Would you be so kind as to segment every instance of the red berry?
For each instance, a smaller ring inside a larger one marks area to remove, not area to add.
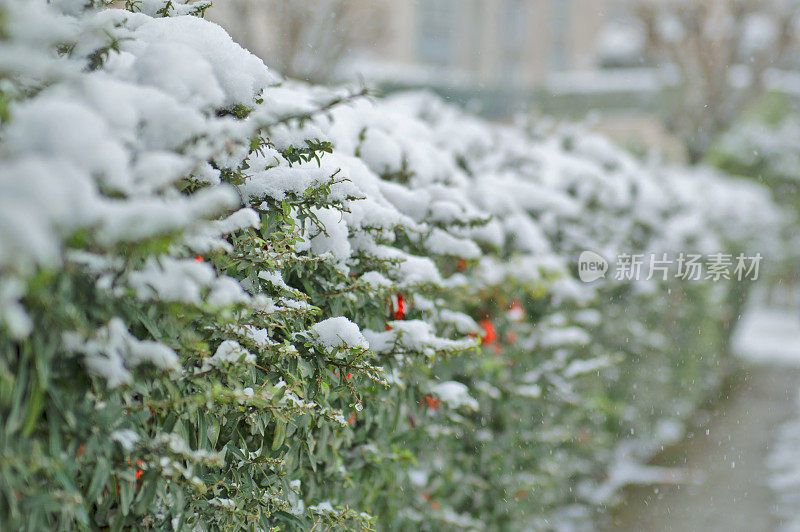
[[[402,294],[398,294],[396,298],[397,302],[396,309],[394,313],[394,320],[400,320],[404,319],[405,315],[405,299]]]
[[[431,410],[437,410],[441,404],[440,400],[432,395],[426,393],[420,400],[420,406],[425,407]]]
[[[483,338],[483,343],[488,344],[494,343],[497,339],[496,331],[492,322],[488,319],[482,319],[480,324],[484,331]]]

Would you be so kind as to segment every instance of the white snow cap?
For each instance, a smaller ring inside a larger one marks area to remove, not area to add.
[[[311,331],[315,334],[318,344],[329,352],[337,351],[341,349],[359,349],[364,350],[369,349],[369,344],[356,324],[344,317],[333,317],[320,322],[311,327]]]
[[[477,401],[469,395],[467,386],[461,383],[454,381],[447,381],[435,385],[431,388],[431,392],[450,407],[455,408],[463,407],[469,410],[478,411],[479,405]]]

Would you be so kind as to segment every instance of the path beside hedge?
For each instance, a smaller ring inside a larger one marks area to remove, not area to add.
[[[727,531],[757,532],[774,530],[779,523],[772,514],[774,495],[767,484],[766,460],[776,432],[782,423],[794,414],[796,393],[800,379],[800,369],[771,367],[753,367],[747,370],[741,385],[730,399],[723,402],[712,412],[708,423],[690,435],[685,444],[659,459],[659,465],[670,465],[689,468],[702,477],[697,483],[677,486],[650,486],[631,491],[611,530],[630,531]]]
[[[741,382],[708,415],[708,422],[688,435],[684,443],[658,459],[658,465],[685,467],[699,475],[696,483],[676,486],[648,486],[631,490],[609,529],[623,531],[731,531],[754,532],[791,529],[786,519],[779,516],[778,495],[770,486],[771,473],[766,465],[777,443],[776,439],[785,425],[800,418],[797,396],[800,385],[800,318],[796,313],[758,310],[749,314],[743,321],[736,343],[739,353],[746,361]],[[800,462],[800,448],[796,454]]]

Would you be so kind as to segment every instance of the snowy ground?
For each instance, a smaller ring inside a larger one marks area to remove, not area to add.
[[[791,419],[783,424],[778,431],[766,462],[769,471],[768,484],[773,491],[775,496],[772,511],[781,524],[779,530],[789,532],[800,531],[800,395],[795,402],[795,412]]]
[[[658,465],[688,469],[703,480],[676,486],[649,486],[632,491],[626,505],[610,526],[610,530],[687,531],[800,532],[800,310],[753,307],[743,317],[734,339],[734,353],[745,361],[746,373],[744,381],[729,400],[722,401],[718,409],[710,412],[708,422],[689,435],[685,443],[673,453],[660,458]]]
[[[763,365],[800,367],[800,313],[796,310],[756,308],[750,311],[743,321],[735,339],[735,352],[740,356],[754,363]],[[771,510],[779,522],[778,531],[800,531],[800,396],[795,389],[792,415],[776,430],[766,459],[767,475],[767,484],[773,492],[775,498]]]
[[[800,312],[796,309],[779,309],[763,307],[756,307],[747,312],[741,321],[735,336],[733,349],[735,354],[753,363],[787,365],[800,367]]]

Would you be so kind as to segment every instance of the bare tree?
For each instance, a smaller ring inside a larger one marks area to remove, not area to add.
[[[796,44],[796,29],[799,9],[797,0],[628,0],[632,12],[642,24],[646,37],[647,55],[659,63],[674,65],[679,74],[676,100],[669,126],[686,141],[693,159],[699,159],[719,132],[727,128],[746,106],[765,93],[765,72],[772,67],[778,68],[785,65]]]
[[[374,44],[385,29],[385,10],[386,0],[230,0],[217,3],[211,12],[211,17],[225,19],[222,23],[240,44],[263,57],[267,63],[289,77],[317,82],[327,82],[340,62],[349,55]]]

